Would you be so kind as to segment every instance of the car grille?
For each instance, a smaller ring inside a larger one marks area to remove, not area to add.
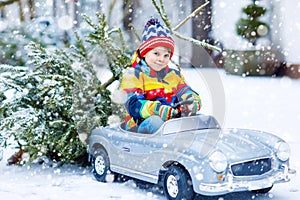
[[[258,159],[240,163],[235,164],[231,165],[231,170],[234,176],[248,176],[261,175],[271,170],[272,166],[272,162],[271,158],[264,158],[262,159]]]

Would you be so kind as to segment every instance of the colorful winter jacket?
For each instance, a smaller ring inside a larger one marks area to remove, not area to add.
[[[125,122],[125,130],[132,130],[138,126],[143,120],[155,114],[154,113],[154,109],[157,104],[170,105],[179,101],[185,100],[191,97],[195,98],[199,101],[201,106],[201,100],[198,94],[188,86],[185,82],[183,75],[177,70],[167,67],[162,70],[157,72],[152,69],[143,60],[133,68],[131,68],[124,74],[122,79],[120,88],[127,93],[127,100],[125,104],[127,112]]]

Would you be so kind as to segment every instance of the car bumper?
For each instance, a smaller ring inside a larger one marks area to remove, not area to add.
[[[261,189],[268,188],[275,184],[275,183],[286,182],[290,181],[291,178],[295,176],[297,170],[289,169],[286,167],[282,170],[274,173],[270,176],[265,177],[260,179],[250,180],[235,180],[232,176],[227,178],[227,181],[220,183],[207,184],[205,183],[200,183],[198,189],[197,193],[210,196],[226,194],[228,193],[240,191],[248,191],[257,190]]]

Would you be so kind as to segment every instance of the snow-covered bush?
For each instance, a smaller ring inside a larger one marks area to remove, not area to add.
[[[16,66],[25,66],[28,60],[27,51],[24,47],[32,41],[39,43],[42,47],[52,47],[57,46],[62,47],[69,42],[65,37],[70,33],[65,33],[61,30],[57,26],[52,18],[38,18],[26,23],[22,23],[19,25],[2,25],[0,28],[0,63],[5,64]],[[7,21],[2,23],[8,23]]]
[[[13,27],[8,27],[3,30],[0,30],[0,36],[1,34],[0,41],[0,63],[5,64],[21,66],[25,65],[27,59],[25,53],[24,46],[28,44],[34,38],[31,38],[30,34],[26,34],[26,28],[23,26],[15,26]]]

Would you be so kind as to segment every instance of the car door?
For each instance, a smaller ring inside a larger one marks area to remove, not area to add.
[[[128,132],[124,134],[118,134],[112,135],[111,139],[112,143],[113,149],[111,157],[112,157],[114,163],[120,167],[125,169],[127,168],[133,170],[139,170],[140,168],[140,164],[143,163],[143,159],[145,152],[145,135],[141,134],[132,134]]]

